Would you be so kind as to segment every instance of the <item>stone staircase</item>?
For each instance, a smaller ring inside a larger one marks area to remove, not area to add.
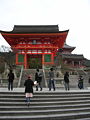
[[[63,88],[64,90],[64,77],[60,69],[61,68],[57,68],[57,70],[56,68],[54,72],[55,74],[55,80],[56,88]],[[24,87],[24,83],[27,78],[28,75],[31,74],[32,74],[32,78],[33,82],[35,79],[35,75],[36,69],[24,69],[22,75],[20,85],[19,87]],[[69,77],[70,79],[70,88],[76,88],[74,89],[78,88],[78,83],[79,73],[76,75],[71,75],[71,73]],[[43,78],[42,83],[42,87],[48,87],[48,84],[49,80],[48,75],[49,69],[44,69],[44,72],[43,69],[40,69],[40,71],[42,71],[44,75]],[[82,70],[80,71],[79,69],[80,74],[83,76],[84,80],[84,86],[85,88],[90,87],[90,83],[89,85],[88,80],[90,75],[86,74],[81,74]],[[60,76],[57,76],[57,72],[59,75]]]
[[[24,69],[22,75],[20,86],[20,87],[24,87],[24,84],[25,80],[29,77],[27,76],[31,74],[32,76],[32,80],[35,81],[35,77],[36,69]],[[42,79],[42,87],[46,86],[45,85],[45,82],[43,77]],[[40,72],[42,72],[42,69],[40,69]]]
[[[59,70],[55,70],[54,72],[55,78],[55,84],[56,88],[64,88],[64,84],[63,83],[64,79],[63,78],[63,73],[62,75],[60,68]],[[45,70],[45,78],[47,83],[47,87],[48,87],[49,79],[48,77],[49,69],[45,69],[44,72]]]
[[[34,92],[34,96],[31,100],[30,106],[28,107],[25,102],[25,100],[24,91],[18,92],[0,92],[0,120],[90,120],[90,92],[81,90],[82,91],[67,91],[69,92],[63,91],[58,90],[56,91],[50,91],[52,92],[46,91],[42,91],[38,92],[36,91]]]
[[[29,70],[31,69],[24,69],[22,75],[21,80],[20,87],[24,87],[24,83],[26,79],[27,79],[30,74],[32,74],[32,80],[35,80],[34,76],[35,78],[35,74],[36,70],[34,69]]]

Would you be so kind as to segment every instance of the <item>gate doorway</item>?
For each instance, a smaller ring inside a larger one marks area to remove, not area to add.
[[[36,55],[33,54],[32,55],[28,55],[27,57],[28,69],[36,69],[37,68],[42,69],[42,55],[38,55],[34,54]]]

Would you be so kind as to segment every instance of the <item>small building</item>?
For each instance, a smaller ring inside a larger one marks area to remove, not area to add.
[[[84,63],[85,59],[83,55],[84,54],[72,54],[73,50],[77,47],[74,47],[70,46],[65,43],[63,47],[62,56],[63,63],[69,66],[75,68],[73,67],[77,68],[81,68],[85,67]]]

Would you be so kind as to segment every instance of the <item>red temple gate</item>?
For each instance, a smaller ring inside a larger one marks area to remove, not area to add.
[[[36,65],[40,68],[41,68],[43,64],[54,64],[54,58],[56,55],[56,51],[57,53],[58,49],[62,48],[66,39],[68,32],[68,30],[64,31],[59,31],[59,29],[57,25],[42,25],[40,26],[36,25],[38,26],[14,26],[13,32],[12,30],[11,32],[1,31],[1,33],[2,35],[9,44],[10,45],[12,49],[17,50],[16,57],[16,65],[23,65],[25,69],[29,68],[33,68],[34,65]]]

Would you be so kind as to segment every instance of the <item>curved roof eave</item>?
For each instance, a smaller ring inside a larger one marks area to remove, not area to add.
[[[60,31],[59,30],[59,26],[57,25],[14,25],[13,30],[11,31],[1,31],[3,30],[0,31],[1,33],[5,33],[9,34],[7,33],[14,34],[22,34],[27,33],[25,34],[33,33],[31,34],[36,33],[60,33],[67,32],[70,30]]]
[[[29,33],[34,34],[36,33],[37,34],[41,33],[39,34],[50,33],[62,33],[67,32],[68,34],[69,30],[62,31],[56,32],[18,32],[8,31],[4,31],[0,30],[1,35],[2,33],[11,34],[31,34]]]

